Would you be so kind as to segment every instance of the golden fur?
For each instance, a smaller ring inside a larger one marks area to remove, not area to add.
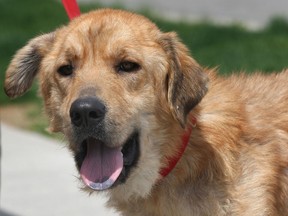
[[[266,215],[288,215],[288,71],[266,75],[258,73],[248,76],[241,74],[227,78],[219,77],[214,69],[203,69],[189,54],[186,48],[178,39],[176,33],[163,33],[152,23],[142,16],[123,11],[106,9],[88,13],[72,21],[69,25],[59,28],[55,32],[40,36],[32,40],[16,54],[8,68],[5,83],[5,90],[8,96],[15,97],[24,93],[30,87],[35,74],[39,75],[40,85],[45,104],[45,109],[50,120],[50,131],[63,133],[69,142],[69,148],[74,152],[77,148],[69,116],[69,110],[72,102],[82,95],[96,95],[108,105],[109,111],[105,117],[111,145],[116,146],[124,142],[135,128],[141,131],[140,143],[141,153],[138,164],[132,171],[126,182],[108,191],[109,200],[108,205],[114,207],[124,215],[163,215],[167,216],[188,215],[245,215],[249,216]],[[197,118],[197,126],[193,129],[188,147],[178,164],[167,177],[162,180],[159,171],[167,162],[167,157],[174,155],[178,148],[180,138],[190,114]],[[119,73],[115,71],[115,65],[123,60],[137,62],[142,68],[134,73]],[[75,69],[72,76],[62,77],[56,72],[58,68],[72,62]]]

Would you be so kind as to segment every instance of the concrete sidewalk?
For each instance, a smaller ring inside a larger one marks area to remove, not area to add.
[[[37,216],[91,216],[95,215],[106,216],[114,216],[118,215],[109,209],[105,208],[105,198],[98,195],[89,197],[86,193],[81,192],[79,188],[79,182],[77,178],[77,172],[74,166],[74,162],[72,157],[68,150],[64,148],[64,144],[37,134],[20,130],[3,124],[1,124],[2,158],[1,164],[2,168],[1,193],[1,208],[0,215]]]
[[[195,21],[207,19],[217,23],[227,24],[235,22],[241,23],[250,28],[260,28],[267,24],[272,17],[277,16],[288,18],[288,0],[241,0],[243,1],[235,0],[192,0],[179,0],[175,1],[159,0],[147,0],[143,1],[127,0],[99,0],[96,2],[100,2],[108,7],[114,4],[114,5],[118,3],[128,9],[137,10],[144,8],[147,8],[154,13],[163,17],[170,19],[180,19]],[[92,3],[97,1],[95,0],[78,0],[79,3],[83,3],[87,2]]]

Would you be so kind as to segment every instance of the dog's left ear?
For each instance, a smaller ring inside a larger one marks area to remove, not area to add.
[[[190,56],[188,50],[183,43],[182,44],[175,33],[164,33],[161,38],[160,42],[164,50],[167,54],[169,59],[169,69],[166,80],[168,100],[171,109],[174,116],[180,123],[184,127],[186,123],[186,119],[189,112],[199,103],[206,93],[208,89],[208,78],[196,61]]]

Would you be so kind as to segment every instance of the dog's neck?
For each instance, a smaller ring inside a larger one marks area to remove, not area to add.
[[[180,147],[175,155],[166,159],[168,159],[168,165],[160,170],[160,174],[162,177],[163,178],[167,176],[174,168],[183,155],[186,148],[189,142],[190,137],[192,132],[193,127],[195,127],[197,122],[197,119],[192,115],[191,114],[189,118],[184,132],[181,138],[181,143]]]

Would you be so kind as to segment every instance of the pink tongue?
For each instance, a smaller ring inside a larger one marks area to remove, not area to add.
[[[123,158],[122,153],[120,148],[110,148],[103,144],[93,139],[89,139],[87,146],[87,154],[84,160],[80,170],[80,174],[82,179],[86,185],[95,190],[104,190],[112,186],[117,179],[121,172],[123,168]]]

